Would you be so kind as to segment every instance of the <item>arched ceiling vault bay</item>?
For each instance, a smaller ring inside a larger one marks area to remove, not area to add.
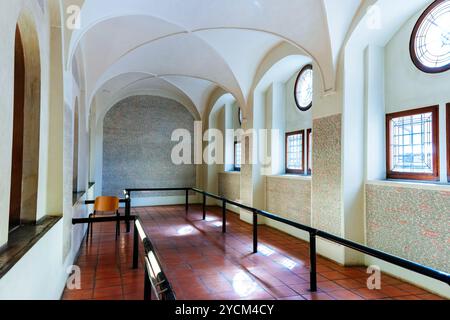
[[[362,0],[234,0],[222,1],[200,0],[127,0],[85,0],[81,13],[81,28],[71,34],[66,67],[70,68],[74,58],[79,50],[83,51],[85,67],[86,91],[88,101],[92,101],[93,97],[114,79],[124,78],[118,82],[122,87],[113,90],[122,90],[137,83],[148,85],[165,84],[169,88],[175,87],[195,104],[199,114],[203,114],[208,97],[215,88],[219,87],[233,95],[240,105],[245,108],[260,64],[270,51],[285,41],[298,49],[300,54],[306,54],[315,62],[322,76],[325,90],[330,91],[335,88],[336,66],[345,35]],[[130,76],[140,74],[141,79]],[[150,78],[160,79],[148,82]]]

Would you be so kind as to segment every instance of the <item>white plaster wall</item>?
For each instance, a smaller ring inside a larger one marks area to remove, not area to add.
[[[280,175],[285,173],[285,142],[286,124],[287,102],[289,99],[286,94],[286,84],[275,80],[267,90],[265,96],[265,124],[264,129],[268,129],[265,135],[260,137],[261,141],[259,142],[260,148],[260,157],[262,161],[264,161],[261,173],[263,175]]]
[[[365,49],[365,140],[364,144],[365,164],[365,175],[366,180],[386,179],[386,140],[385,136],[386,132],[385,121],[385,91],[384,52],[384,48],[375,45],[371,45]]]
[[[440,105],[440,162],[441,182],[447,182],[446,153],[446,143],[445,104],[450,102],[450,72],[439,74],[428,74],[421,71],[414,65],[410,57],[409,44],[412,30],[422,11],[422,9],[405,22],[384,47],[371,44],[366,50],[366,59],[365,63],[366,73],[366,141],[367,147],[366,152],[366,177],[369,183],[380,183],[395,187],[402,188],[402,182],[370,182],[376,180],[384,180],[386,176],[385,152],[386,142],[385,114],[434,105]],[[442,283],[384,262],[366,255],[364,262],[368,265],[379,265],[383,271],[410,282],[448,298],[450,294],[448,286]],[[418,183],[414,183],[414,189],[427,190],[431,185]],[[442,191],[446,191],[447,187],[442,186]],[[419,250],[420,242],[415,250]],[[366,228],[370,227],[366,222]]]
[[[404,25],[392,38],[387,44],[385,48],[385,52],[386,58],[385,62],[386,82],[386,112],[389,113],[401,111],[418,107],[422,107],[446,103],[450,102],[450,71],[438,74],[428,74],[421,71],[414,65],[410,57],[409,48],[409,43],[412,30],[422,10],[407,21]]]
[[[40,219],[47,214],[47,196],[46,192],[47,180],[48,143],[49,105],[49,51],[49,21],[48,12],[44,15],[37,1],[15,0],[0,1],[0,41],[0,67],[2,71],[0,75],[0,85],[2,89],[2,95],[0,101],[0,110],[2,126],[0,126],[0,135],[4,141],[0,145],[0,154],[2,154],[0,161],[0,203],[0,247],[7,242],[8,232],[11,174],[13,115],[14,75],[14,54],[15,32],[19,17],[25,15],[34,22],[39,43],[41,71],[41,101],[40,135],[38,191],[36,219]],[[25,47],[38,44],[24,44]]]
[[[274,83],[272,83],[266,91],[264,97],[265,99],[263,120],[264,122],[264,129],[267,129],[267,133],[263,136],[259,137],[262,138],[258,141],[259,149],[259,159],[263,162],[261,166],[261,175],[272,175],[272,163],[278,156],[282,156],[278,152],[276,145],[272,144],[271,138],[271,130],[275,128],[273,128],[273,121],[274,109],[278,107],[283,107],[278,105],[278,101],[276,101],[276,88],[274,88]]]
[[[63,232],[63,221],[61,220],[9,271],[0,281],[0,300],[47,299],[59,299],[63,291],[67,275],[65,272],[65,265],[62,258],[63,244],[60,240]]]
[[[370,256],[366,256],[365,261],[366,265],[371,266],[379,266],[383,273],[392,275],[407,282],[415,284],[415,285],[435,293],[440,296],[450,299],[450,287],[446,284],[440,281],[432,279],[426,276],[421,275],[415,272],[387,263],[384,261],[374,258]]]
[[[80,105],[79,127],[79,131],[78,170],[78,191],[87,191],[88,186],[89,158],[89,129],[86,120],[88,116],[88,112],[86,107],[83,102]]]
[[[291,132],[301,130],[305,130],[305,147],[303,157],[304,165],[305,169],[305,173],[307,173],[307,142],[306,129],[312,129],[312,121],[313,111],[316,107],[313,103],[313,107],[309,110],[305,112],[299,110],[296,104],[294,96],[295,84],[298,74],[297,72],[285,85],[286,105],[285,111],[286,115],[286,132]],[[318,76],[320,73],[313,69],[314,76]]]
[[[234,171],[234,143],[236,139],[235,136],[234,131],[239,128],[239,124],[236,120],[238,109],[236,103],[232,102],[227,102],[223,108],[223,122],[225,144],[224,145],[224,154],[225,158],[224,169],[225,172]]]
[[[73,262],[76,258],[86,230],[86,226],[80,225],[74,227],[70,226],[70,249],[64,250],[65,243],[61,239],[66,231],[64,225],[64,220],[62,219],[45,234],[43,238],[39,240],[5,276],[0,279],[0,300],[59,300],[65,288],[67,278],[70,272]],[[85,217],[88,210],[85,205],[78,203],[74,209],[74,218]],[[82,201],[93,195],[92,189],[87,192],[86,196],[81,199]]]
[[[271,133],[268,140],[271,146],[271,171],[267,174],[277,175],[285,173],[285,143],[286,121],[288,105],[290,100],[287,94],[290,88],[287,88],[285,83],[278,82],[273,84],[273,102],[270,128],[274,130]]]
[[[345,91],[343,105],[342,146],[342,167],[343,203],[342,236],[347,239],[362,243],[364,242],[364,187],[365,159],[363,151],[365,147],[364,134],[364,65],[364,52],[356,48],[352,47],[346,49],[345,62]],[[363,263],[363,256],[355,251],[349,249],[345,249],[346,264],[359,264]]]
[[[385,158],[385,113],[393,112],[445,102],[448,96],[448,90],[443,89],[443,78],[449,83],[448,76],[438,76],[432,80],[433,76],[421,74],[412,63],[409,54],[409,41],[412,28],[419,14],[417,10],[429,1],[415,1],[392,4],[387,1],[379,1],[379,6],[384,21],[380,28],[371,29],[364,16],[359,25],[355,27],[345,49],[344,62],[344,123],[343,154],[345,166],[343,179],[344,213],[345,217],[344,228],[346,237],[361,242],[361,231],[367,227],[365,220],[362,227],[360,212],[365,210],[364,186],[360,187],[364,180],[386,179]],[[443,287],[432,280],[365,256],[363,262],[368,265],[375,264],[382,266],[383,271],[430,289]],[[441,117],[445,114],[441,108]],[[361,109],[365,110],[362,117]],[[403,26],[404,21],[409,21]]]
[[[225,121],[226,105],[232,105],[236,100],[229,94],[222,92],[218,92],[214,98],[210,99],[211,105],[211,110],[206,122],[204,137],[208,141],[213,141],[213,130],[218,130],[223,133],[225,132]],[[206,172],[206,190],[214,194],[218,194],[219,188],[218,174],[225,171],[225,167],[223,163],[213,163],[209,157],[209,153],[205,151],[208,144],[205,140],[204,147],[205,160],[211,164],[205,166]],[[217,145],[216,155],[219,159],[223,156],[225,160],[226,146],[225,141],[222,141],[223,146]],[[219,202],[207,196],[207,205],[215,205]],[[228,156],[230,156],[231,149],[228,152]]]
[[[255,90],[253,98],[249,103],[253,108],[245,127],[257,130],[261,128],[273,128],[277,127],[282,129],[282,135],[286,132],[287,118],[292,117],[297,119],[290,124],[298,130],[302,124],[308,129],[312,127],[312,118],[317,119],[342,113],[341,91],[324,93],[320,72],[315,73],[314,84],[313,108],[303,115],[296,109],[293,93],[293,89],[298,70],[290,71],[289,75],[281,84],[276,81],[280,74],[272,71],[269,63],[276,67],[285,67],[279,62],[284,60],[287,54],[300,54],[294,52],[283,46],[273,51],[279,55],[273,57],[269,55],[262,64],[255,79],[262,79]],[[265,181],[264,176],[269,170],[261,171],[261,164],[257,163],[241,170],[241,197],[246,204],[261,208],[265,207],[266,202]],[[343,248],[320,239],[317,244],[319,253],[340,263],[345,263]],[[269,221],[260,218],[259,223],[266,223],[306,240],[308,235]],[[267,145],[259,143],[260,148],[269,154],[274,154],[274,144],[272,139]],[[280,156],[282,172],[274,172],[274,174],[284,174],[284,137],[282,137],[283,155]],[[251,224],[251,216],[245,210],[241,210],[241,219]],[[328,199],[326,195],[318,193],[315,196],[316,204]],[[318,208],[312,203],[312,217],[316,216]],[[263,71],[270,75],[273,79],[267,79]],[[253,146],[252,151],[254,157],[257,152]],[[309,63],[308,59],[300,59],[304,63]],[[291,108],[291,113],[287,116],[287,108]],[[340,207],[341,201],[332,205]],[[267,90],[260,91],[261,86]],[[326,216],[320,219],[329,220]],[[271,148],[268,153],[265,148]],[[313,69],[317,67],[313,62]],[[338,86],[343,87],[339,81]],[[321,153],[327,153],[324,149]]]
[[[71,173],[72,147],[71,126],[69,126],[71,108],[75,97],[84,95],[81,90],[72,85],[74,78],[66,73],[64,79],[64,88],[67,121],[64,130],[64,220],[58,223],[0,282],[0,298],[7,297],[32,298],[55,298],[61,292],[65,278],[64,269],[73,259],[83,235],[83,228],[71,228],[70,221],[73,216],[85,216],[87,212],[86,208],[79,204],[72,206]],[[311,118],[317,119],[344,112],[343,158],[344,162],[355,152],[359,155],[355,162],[348,162],[344,168],[344,180],[341,191],[344,196],[344,203],[337,203],[342,209],[341,215],[346,216],[341,227],[345,236],[358,239],[361,231],[360,218],[360,199],[354,196],[359,193],[364,171],[360,155],[364,129],[361,124],[369,124],[372,102],[381,108],[380,101],[374,102],[371,97],[376,98],[377,89],[381,93],[379,81],[365,83],[367,88],[371,87],[370,94],[364,99],[364,77],[358,73],[364,69],[364,55],[362,50],[357,53],[357,59],[353,61],[348,57],[355,69],[346,69],[345,73],[351,74],[356,71],[360,83],[346,82],[345,86],[352,91],[357,90],[354,100],[345,99],[345,106],[355,107],[357,112],[352,114],[353,109],[343,107],[342,70],[345,64],[339,63],[336,91],[324,93],[322,89],[323,83],[317,76],[314,81],[315,89],[313,109],[311,111]],[[432,79],[429,75],[419,74],[408,58],[404,59],[405,44],[414,19],[391,40],[386,49],[386,109],[391,112],[430,104],[450,102],[449,73],[439,75]],[[2,0],[0,4],[0,69],[5,71],[0,74],[0,85],[4,91],[0,100],[0,112],[4,125],[0,126],[0,134],[7,143],[0,145],[0,153],[5,156],[0,158],[0,177],[9,177],[11,166],[11,150],[12,114],[12,97],[13,43],[15,23],[21,7],[30,7],[36,16],[40,12],[35,0]],[[261,190],[261,175],[258,167],[252,167],[242,172],[241,195],[251,205],[260,206],[264,199],[264,194],[255,191]],[[49,114],[45,109],[48,104],[48,68],[43,68],[42,77],[43,88],[41,97],[42,101],[41,147],[41,164],[47,162],[48,118]],[[8,212],[10,181],[6,179],[0,179],[0,246],[6,242],[7,232],[3,223]],[[48,18],[36,19],[42,47],[41,65],[49,65],[48,42]],[[48,166],[41,166],[39,184],[40,191],[38,205],[38,218],[46,214],[46,198],[45,189]],[[345,262],[342,247],[329,246],[325,241],[319,241],[319,252],[340,262]],[[208,190],[217,194],[217,165],[208,178]],[[87,135],[83,134],[80,140],[80,159],[87,159]],[[369,54],[369,71],[381,63],[381,54],[378,50],[373,56]],[[87,184],[87,161],[80,164],[81,185]],[[34,266],[31,261],[42,255],[48,256],[48,260],[43,260]],[[260,127],[258,116],[253,114],[253,124],[255,128]],[[32,277],[29,267],[33,265],[33,271],[46,277]],[[102,128],[98,125],[96,139],[100,143]],[[97,150],[96,164],[101,164],[101,150]],[[101,190],[101,177],[97,181],[96,190]],[[356,175],[352,178],[353,163],[358,170]],[[368,106],[367,118],[364,118],[364,105]],[[323,195],[317,194],[315,200],[320,201]],[[285,95],[289,94],[292,77]],[[287,114],[287,118],[294,118],[293,114]],[[291,121],[286,121],[286,126],[291,125]],[[312,205],[312,216],[316,210]],[[353,128],[349,128],[355,123],[359,124]],[[91,190],[86,197],[92,197]],[[372,263],[369,257],[365,262]],[[381,74],[374,76],[381,79]],[[61,238],[69,240],[61,242]],[[357,230],[353,234],[351,229]]]
[[[407,21],[385,46],[385,64],[384,66],[386,75],[385,88],[386,113],[392,113],[405,110],[436,105],[440,106],[439,124],[440,130],[440,168],[441,182],[447,182],[447,173],[446,130],[446,103],[450,103],[450,71],[438,74],[428,74],[421,71],[414,65],[410,57],[409,48],[409,43],[412,30],[422,10]]]
[[[64,40],[60,38],[61,34],[57,21],[50,22],[50,8],[45,1],[44,14],[36,0],[5,0],[0,2],[0,68],[5,71],[0,74],[0,84],[5,90],[0,101],[0,107],[3,124],[0,128],[0,132],[5,142],[0,145],[0,151],[3,156],[0,160],[0,176],[4,177],[0,181],[0,247],[7,241],[11,160],[12,109],[13,103],[14,37],[17,20],[20,13],[27,13],[34,20],[39,40],[41,67],[41,113],[37,220],[49,214],[54,215],[64,215],[62,219],[35,245],[24,256],[0,281],[0,299],[59,299],[67,277],[66,268],[73,263],[85,231],[85,226],[72,226],[71,221],[72,217],[86,217],[87,209],[81,202],[72,207],[72,162],[73,120],[72,107],[74,98],[81,95],[70,72],[63,72],[61,67],[63,60],[59,55],[63,51],[59,47]],[[82,122],[82,147],[80,151],[80,159],[87,159],[87,134],[85,112]],[[86,184],[87,166],[83,161],[80,168],[81,184]],[[92,188],[81,200],[94,196]],[[54,14],[59,14],[59,7],[52,3]],[[65,108],[62,93],[66,102]],[[52,82],[51,91],[49,86]],[[50,37],[52,41],[50,48]]]
[[[289,132],[312,128],[312,118],[314,106],[309,110],[305,112],[300,111],[297,106],[295,102],[294,93],[295,87],[295,83],[298,76],[298,72],[297,72],[285,83],[286,89],[285,93],[286,97],[286,105],[285,109],[286,115],[286,132]],[[314,70],[314,74],[315,76],[320,73]]]

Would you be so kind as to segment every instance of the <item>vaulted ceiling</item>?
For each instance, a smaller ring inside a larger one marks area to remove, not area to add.
[[[261,62],[272,49],[285,42],[297,48],[300,54],[310,57],[317,65],[322,77],[325,90],[332,90],[335,84],[337,61],[348,30],[361,0],[180,0],[85,0],[81,12],[81,27],[70,35],[67,63],[67,68],[71,68],[74,58],[82,56],[84,67],[84,86],[89,102],[99,92],[108,93],[138,86],[150,88],[157,85],[158,89],[177,90],[188,97],[202,114],[209,94],[217,86],[232,94],[241,105],[245,105],[251,91],[255,75]]]

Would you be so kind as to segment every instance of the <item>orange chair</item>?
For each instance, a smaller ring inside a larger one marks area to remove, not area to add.
[[[95,217],[100,212],[104,213],[105,212],[114,213],[116,217],[120,217],[119,208],[119,198],[115,197],[100,196],[96,198],[94,205],[94,212],[88,216],[90,218]],[[89,234],[91,234],[91,239],[93,235],[93,224],[89,222],[87,231],[86,242],[90,241],[89,240]],[[120,221],[116,221],[116,240],[120,234]]]

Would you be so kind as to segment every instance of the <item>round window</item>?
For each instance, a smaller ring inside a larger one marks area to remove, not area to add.
[[[295,92],[294,94],[297,107],[302,111],[308,111],[312,107],[313,93],[313,72],[312,65],[306,65],[300,72],[297,78],[295,85]]]
[[[420,17],[415,26],[411,37],[410,50],[412,59],[415,65],[421,70],[428,73],[437,73],[446,71],[450,69],[450,0],[437,0],[432,3],[424,12]]]

